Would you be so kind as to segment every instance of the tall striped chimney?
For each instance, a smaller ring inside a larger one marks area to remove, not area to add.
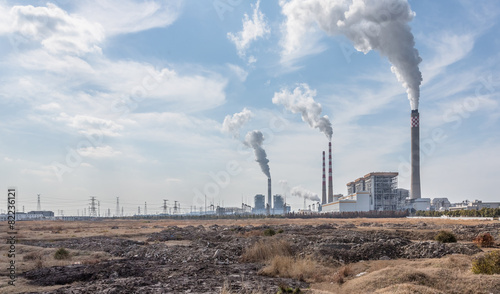
[[[411,115],[411,184],[410,199],[417,199],[421,198],[420,170],[420,159],[419,136],[419,114],[418,110],[412,110]]]
[[[331,146],[331,142],[329,142],[329,169],[328,188],[328,203],[334,202],[333,201],[333,190],[332,171],[332,159]]]
[[[325,151],[322,152],[323,157],[322,168],[322,204],[326,204],[327,203],[326,192],[326,183],[325,166]]]

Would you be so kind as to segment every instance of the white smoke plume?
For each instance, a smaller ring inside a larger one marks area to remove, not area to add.
[[[318,27],[329,35],[344,35],[352,42],[356,50],[366,53],[372,50],[378,51],[381,55],[386,56],[392,65],[391,70],[406,89],[412,109],[418,109],[418,106],[422,76],[418,66],[421,61],[419,53],[415,48],[414,37],[408,24],[416,14],[411,9],[407,0],[291,0],[280,0],[282,12],[286,17],[283,27],[284,33],[282,59],[288,59],[305,54],[300,53],[303,46],[312,51],[309,40],[312,36],[317,38],[315,31]]]
[[[288,110],[294,113],[301,113],[303,121],[308,123],[310,127],[317,128],[326,135],[329,141],[331,141],[333,131],[331,123],[327,115],[321,117],[322,108],[321,104],[314,101],[314,97],[316,96],[316,90],[311,90],[307,83],[299,84],[291,93],[288,89],[284,89],[274,94],[272,101],[275,104],[281,104]]]
[[[289,195],[290,193],[290,188],[288,184],[288,181],[286,180],[280,180],[279,183],[282,189],[284,195]]]
[[[232,134],[234,138],[240,137],[239,136],[239,131],[241,127],[253,117],[253,113],[248,109],[244,108],[241,112],[226,116],[222,125],[222,130],[223,132]]]
[[[264,140],[263,134],[257,130],[247,132],[244,143],[245,145],[254,149],[254,153],[256,157],[256,160],[259,164],[263,173],[269,178],[271,177],[270,175],[269,160],[267,159],[267,155],[265,151],[262,147],[262,144]]]
[[[320,199],[318,195],[317,194],[306,189],[301,186],[296,186],[292,188],[291,191],[292,196],[296,196],[302,198],[313,201],[320,201]]]

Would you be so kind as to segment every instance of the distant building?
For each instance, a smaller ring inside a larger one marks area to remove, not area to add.
[[[404,209],[405,204],[405,200],[408,196],[408,190],[398,188],[398,172],[372,172],[347,184],[347,197],[340,194],[335,195],[333,202],[322,205],[322,212],[366,211],[376,210],[380,211],[391,210],[399,210]]]
[[[44,217],[54,217],[54,212],[52,211],[31,211],[26,214],[33,214],[42,215]]]
[[[262,194],[258,194],[254,196],[254,207],[252,212],[255,214],[264,214],[266,213],[266,209],[265,196]]]
[[[274,194],[276,195],[273,195],[273,201],[274,205],[273,210],[273,214],[283,214],[284,212],[284,200],[282,196],[278,194]]]
[[[449,207],[449,210],[459,210],[463,209],[472,210],[479,210],[483,208],[500,208],[500,202],[484,202],[480,200],[476,200],[472,202],[466,200],[461,203],[456,203]]]
[[[431,201],[431,209],[438,211],[439,210],[449,210],[449,209],[451,206],[451,204],[448,198],[433,198]]]

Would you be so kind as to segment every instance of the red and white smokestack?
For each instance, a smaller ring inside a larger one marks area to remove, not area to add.
[[[332,157],[331,146],[331,142],[329,142],[329,169],[328,188],[328,203],[334,202],[333,201],[333,190],[332,171]]]
[[[326,204],[327,203],[326,192],[326,181],[325,164],[325,151],[322,152],[323,157],[322,168],[322,204]]]
[[[419,136],[419,114],[418,110],[412,110],[411,115],[411,184],[410,199],[417,199],[421,198],[420,170],[420,159]]]

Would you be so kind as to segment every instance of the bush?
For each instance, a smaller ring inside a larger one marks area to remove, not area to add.
[[[453,243],[457,242],[456,236],[451,232],[447,231],[440,231],[435,237],[434,239],[442,243]]]
[[[269,228],[269,229],[264,230],[263,234],[265,235],[263,236],[272,236],[276,234],[276,233],[273,229]]]
[[[338,284],[342,284],[344,283],[346,278],[353,274],[353,272],[350,266],[348,265],[341,267],[335,274],[334,273],[333,280]]]
[[[488,233],[483,233],[485,234],[480,234],[475,238],[472,241],[480,247],[492,247],[495,243],[495,241],[492,235]]]
[[[295,288],[289,287],[285,285],[280,285],[279,287],[279,291],[276,293],[279,294],[290,293],[295,294],[299,294],[304,293],[299,289],[301,288]]]
[[[484,255],[485,256],[480,257],[473,261],[471,271],[475,274],[500,274],[500,251],[493,251],[489,253]]]
[[[55,252],[54,257],[55,259],[60,260],[70,259],[70,255],[69,251],[64,248],[60,248]]]

